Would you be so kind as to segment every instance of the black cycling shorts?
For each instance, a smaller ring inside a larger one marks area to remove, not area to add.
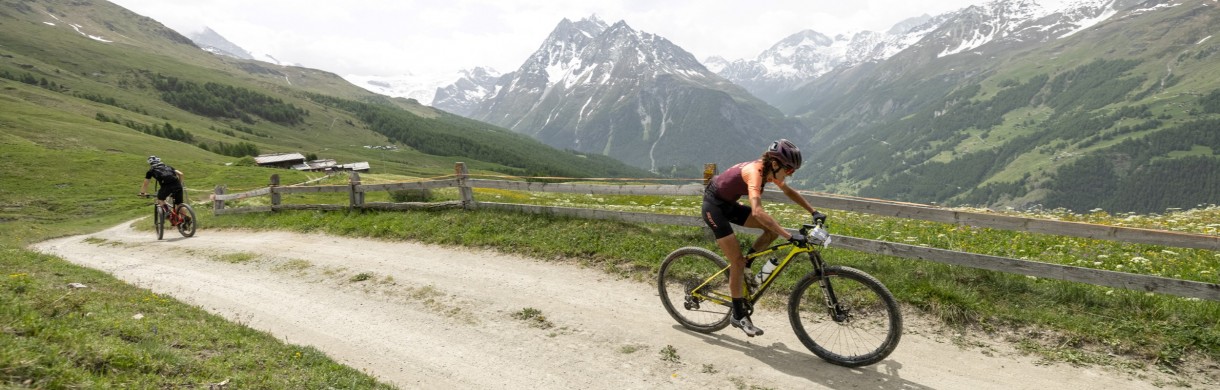
[[[724,201],[715,196],[716,188],[710,184],[705,191],[702,206],[702,219],[713,232],[716,240],[734,234],[731,224],[744,225],[752,212],[751,207],[732,201]]]
[[[174,205],[183,204],[183,187],[181,186],[167,187],[163,186],[158,189],[157,198],[158,200],[165,201],[168,196],[172,195],[174,199]]]

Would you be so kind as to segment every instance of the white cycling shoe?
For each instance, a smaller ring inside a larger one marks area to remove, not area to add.
[[[763,335],[764,331],[760,328],[754,326],[752,322],[748,316],[740,319],[735,319],[730,316],[730,323],[735,327],[743,330],[747,336],[751,337]]]

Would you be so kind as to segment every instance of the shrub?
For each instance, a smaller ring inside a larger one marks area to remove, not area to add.
[[[238,159],[233,165],[238,166],[255,166],[257,165],[253,157],[249,156],[245,156]]]

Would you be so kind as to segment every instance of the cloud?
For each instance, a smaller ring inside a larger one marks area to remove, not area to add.
[[[801,0],[678,0],[657,2],[653,0],[590,1],[514,0],[350,0],[346,1],[276,0],[112,0],[116,3],[185,33],[202,30],[206,26],[253,53],[270,53],[281,60],[339,73],[389,76],[413,73],[451,72],[477,66],[490,66],[502,71],[511,71],[523,63],[563,18],[578,20],[595,14],[610,24],[624,19],[633,28],[662,36],[702,59],[716,54],[731,59],[752,58],[785,37],[808,28],[828,35],[863,30],[883,31],[896,22],[925,13],[937,14],[985,0],[877,0],[847,1]]]

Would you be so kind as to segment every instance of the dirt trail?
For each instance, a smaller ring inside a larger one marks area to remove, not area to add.
[[[760,309],[754,321],[768,333],[752,339],[731,328],[708,336],[679,328],[661,306],[653,284],[619,279],[597,270],[473,249],[281,232],[200,231],[196,237],[156,240],[150,232],[136,232],[126,223],[92,235],[70,237],[39,243],[34,249],[112,274],[134,285],[171,296],[292,343],[317,347],[338,361],[405,388],[686,389],[702,388],[847,389],[1155,389],[1154,380],[1094,367],[1040,364],[999,343],[963,349],[946,336],[910,323],[896,352],[879,364],[855,370],[830,365],[815,357],[794,337],[783,312]],[[512,316],[526,308],[538,309],[554,327],[542,329]],[[678,363],[661,360],[661,349],[672,345],[680,359]],[[368,280],[353,282],[362,273]]]

